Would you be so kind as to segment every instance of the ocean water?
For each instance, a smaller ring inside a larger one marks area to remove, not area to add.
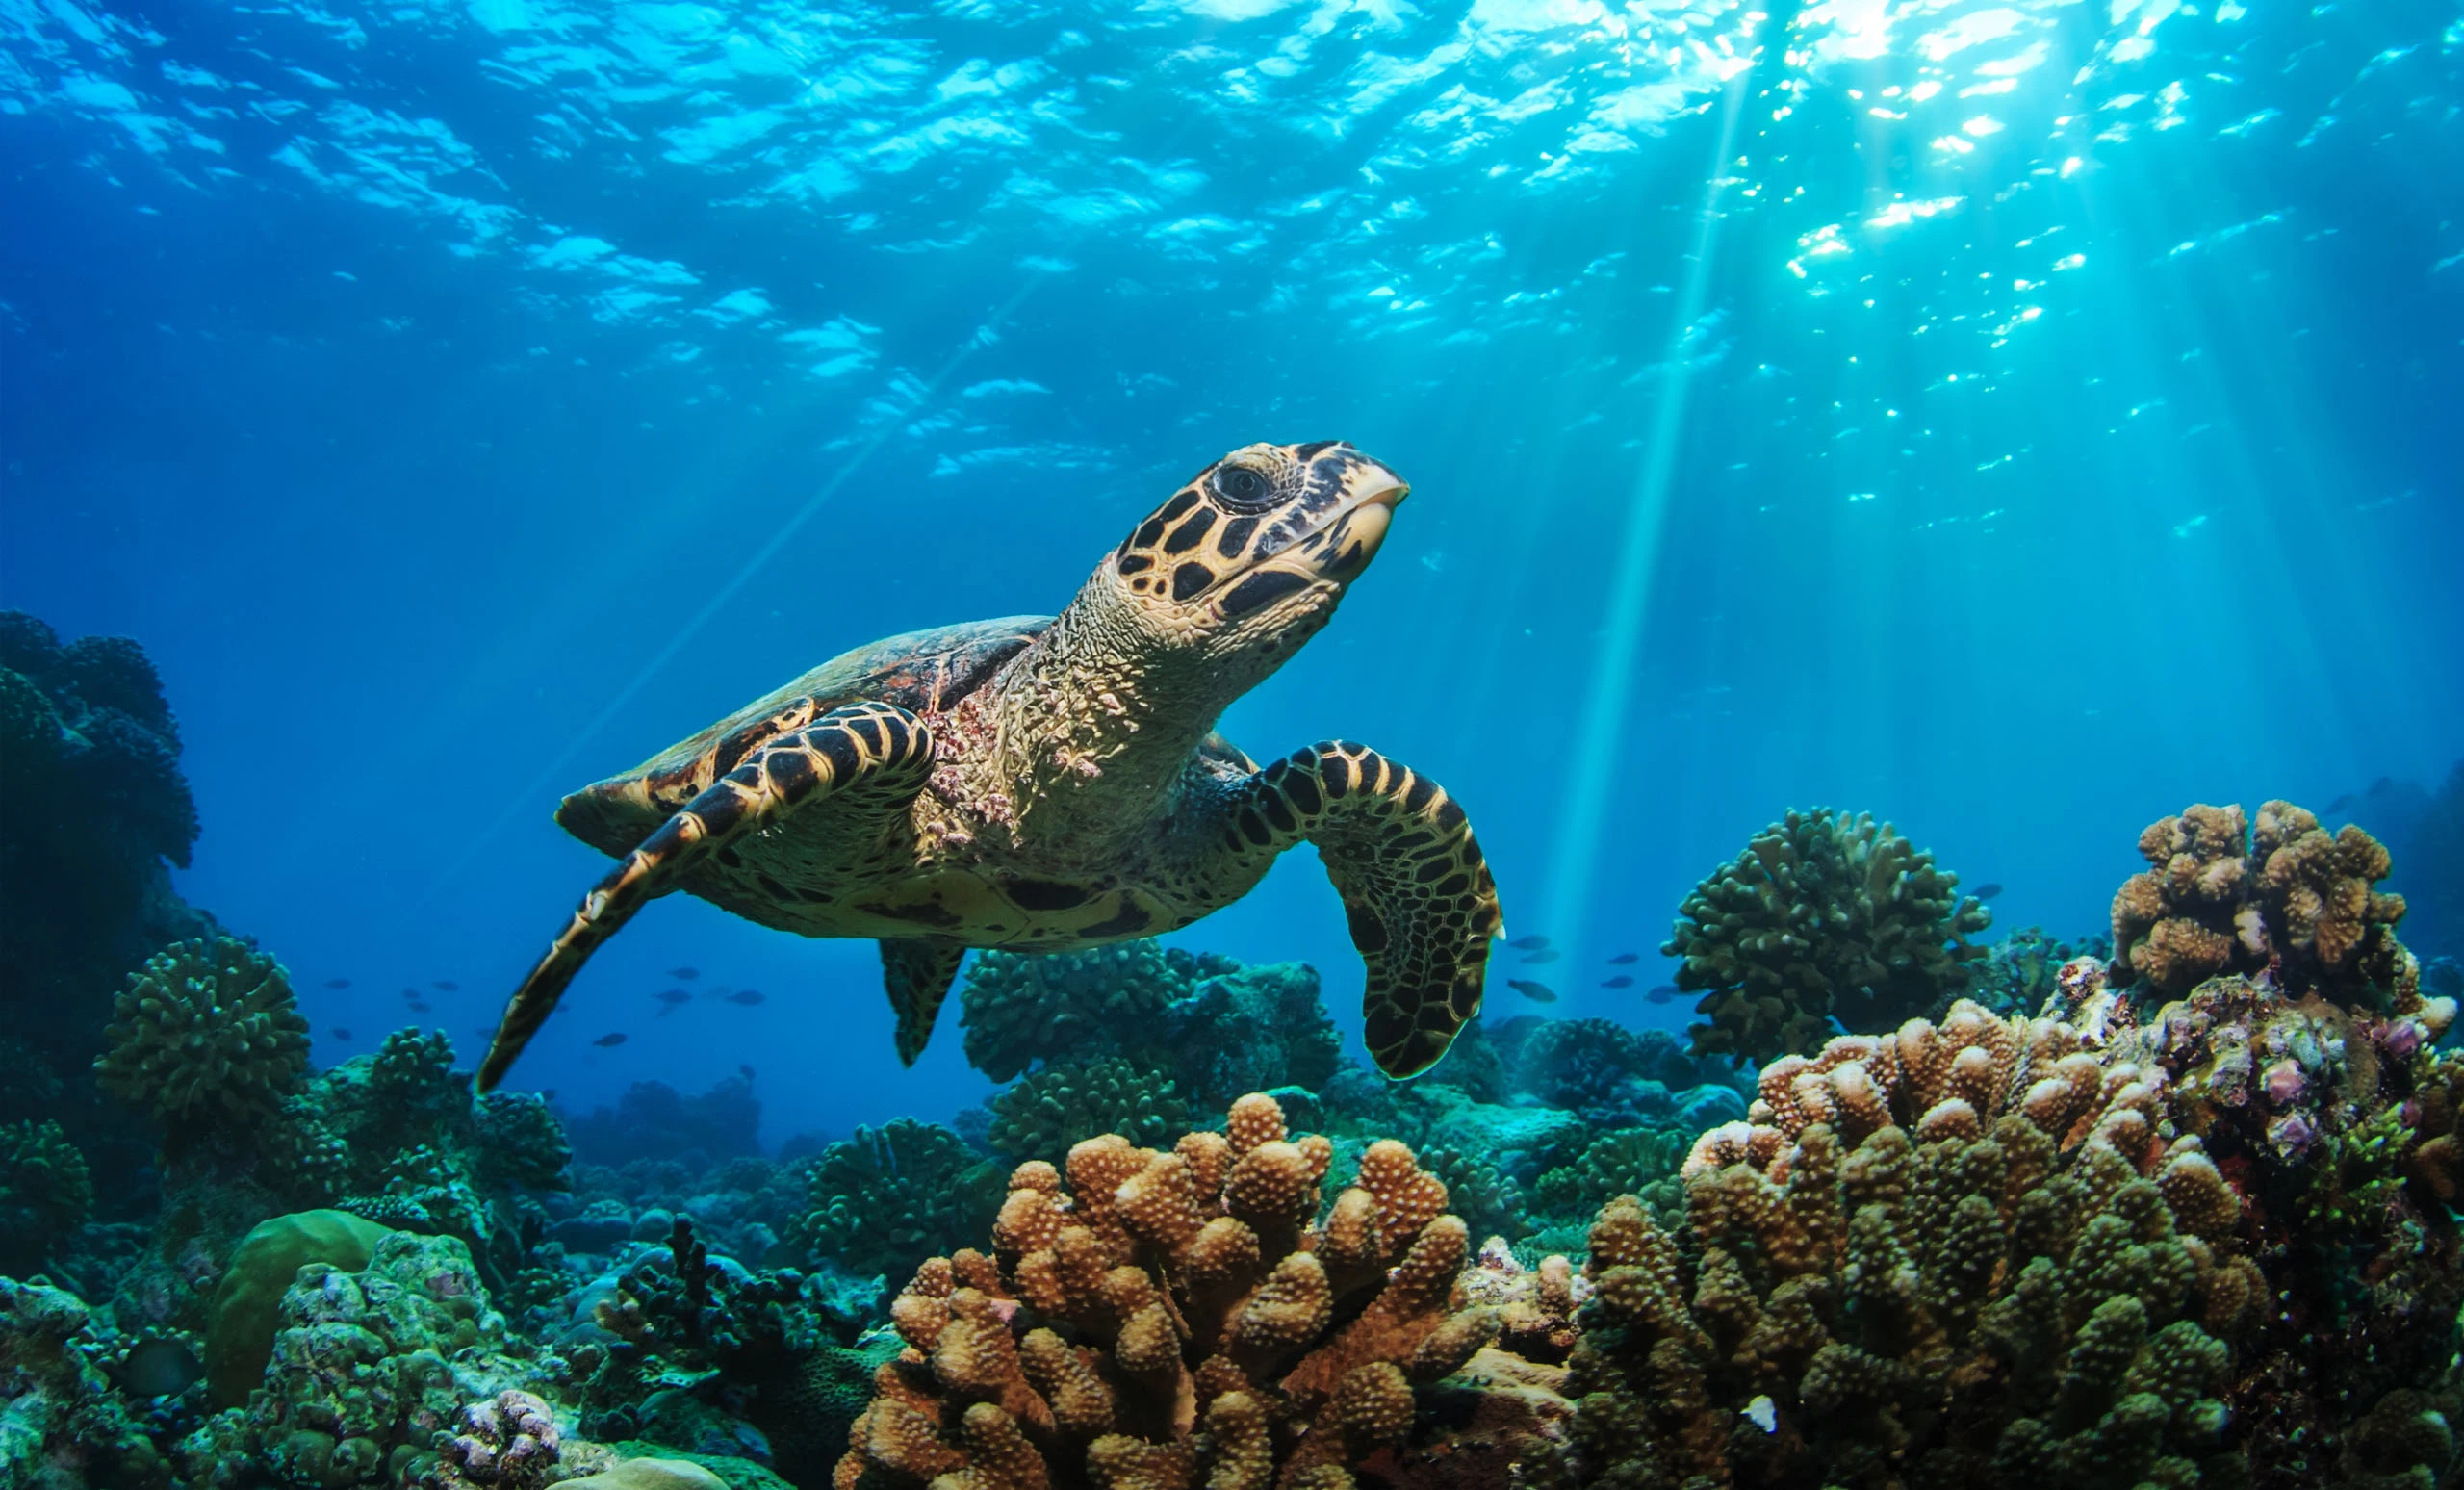
[[[0,4],[0,605],[142,643],[166,678],[204,830],[178,889],[290,965],[324,1065],[373,1047],[414,990],[469,1059],[505,995],[604,862],[549,820],[555,803],[860,641],[926,625],[1060,608],[1102,554],[1194,470],[1250,441],[1350,440],[1413,483],[1387,545],[1329,629],[1223,719],[1260,758],[1330,735],[1365,740],[1444,783],[1473,816],[1514,934],[1554,938],[1554,1013],[1679,1029],[1688,1006],[1642,1000],[1683,892],[1786,808],[1829,805],[1887,817],[1972,885],[1998,881],[1997,926],[2096,932],[2144,823],[2194,801],[2335,801],[2383,776],[2436,785],[2464,740],[2464,25],[2451,4],[2172,0],[1608,4],[1602,0],[833,3]],[[950,1026],[911,1071],[897,1065],[872,947],[779,935],[680,896],[655,904],[595,959],[514,1077],[579,1112],[646,1078],[693,1092],[751,1066],[769,1139],[952,1111],[985,1094]],[[1295,853],[1250,896],[1171,939],[1247,960],[1312,962],[1355,1054],[1360,969],[1320,870]],[[764,1001],[659,1003],[675,966]],[[1490,1013],[1532,1012],[1499,969]],[[1632,950],[1636,987],[1601,986]]]

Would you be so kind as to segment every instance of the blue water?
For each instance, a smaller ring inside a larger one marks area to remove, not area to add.
[[[1474,814],[1515,933],[1557,938],[1558,1012],[1681,1026],[1686,1008],[1596,987],[1612,952],[1655,954],[1683,891],[1786,807],[1830,804],[1887,816],[1972,884],[2003,882],[1998,925],[2097,930],[2144,822],[2194,800],[2326,802],[2381,775],[2436,782],[2464,744],[2464,24],[2451,3],[1831,1],[1802,9],[1559,0],[1089,4],[197,4],[109,11],[84,0],[0,0],[0,603],[143,643],[166,674],[205,830],[180,889],[291,965],[328,1062],[375,1044],[416,988],[465,1051],[603,862],[548,819],[560,793],[632,763],[853,643],[931,623],[1059,608],[1102,552],[1190,473],[1241,443],[1348,438],[1415,483],[1388,546],[1331,629],[1224,721],[1253,755],[1348,734],[1435,775]],[[800,941],[678,897],[655,905],[598,957],[516,1076],[581,1109],[649,1076],[693,1091],[751,1064],[771,1135],[951,1111],[984,1092],[949,1030],[913,1071],[898,1068],[870,944]],[[1318,865],[1296,854],[1255,894],[1177,938],[1250,960],[1309,959],[1351,1019],[1361,974]],[[656,1004],[675,965],[767,1002]]]

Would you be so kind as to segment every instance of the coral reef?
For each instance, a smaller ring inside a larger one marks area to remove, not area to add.
[[[2041,1010],[2056,991],[2058,973],[2064,964],[2082,955],[2103,956],[2111,950],[2099,937],[2074,942],[2055,939],[2039,927],[2031,926],[2012,932],[1989,945],[1988,957],[1976,964],[1974,981],[1964,996],[1996,1015],[2032,1015]],[[1953,998],[1946,998],[1936,1008],[1923,1012],[1926,1017],[1938,1020],[1946,1015]]]
[[[272,1348],[282,1299],[300,1268],[313,1262],[354,1272],[362,1269],[390,1229],[344,1212],[321,1210],[271,1218],[253,1228],[235,1249],[214,1296],[206,1330],[205,1368],[213,1399],[223,1407],[241,1405],[259,1381]]]
[[[990,1100],[989,1146],[1006,1158],[1060,1160],[1079,1139],[1090,1133],[1116,1132],[1139,1143],[1162,1143],[1190,1123],[1190,1109],[1170,1080],[1151,1074],[1126,1058],[1115,1056],[1041,1067]]]
[[[1512,1091],[1542,1104],[1573,1112],[1597,1129],[1683,1118],[1698,1130],[1742,1114],[1742,1099],[1732,1099],[1734,1077],[1726,1061],[1691,1054],[1664,1030],[1633,1031],[1604,1018],[1538,1020],[1527,1015],[1510,1022],[1527,1027],[1514,1032]]]
[[[860,1275],[902,1275],[917,1257],[952,1250],[981,1233],[1001,1203],[1002,1184],[999,1169],[980,1159],[956,1134],[945,1128],[902,1118],[877,1128],[860,1127],[851,1139],[829,1145],[810,1170],[810,1208],[802,1228],[813,1253]]]
[[[130,1490],[167,1490],[171,1478],[162,1456],[103,1369],[110,1346],[85,1302],[60,1289],[0,1277],[0,1483],[31,1490],[80,1490],[87,1486]]]
[[[2373,889],[2392,869],[2392,856],[2370,835],[2350,823],[2330,836],[2309,811],[2283,801],[2269,801],[2248,825],[2240,807],[2196,805],[2148,826],[2140,835],[2139,850],[2152,867],[2126,880],[2113,901],[2114,969],[2120,984],[2138,980],[2162,994],[2180,994],[2218,973],[2273,971],[2295,993],[2314,990],[2347,1006],[2405,999],[2418,992],[2418,965],[2393,933],[2407,910],[2403,898]]]
[[[639,1081],[627,1088],[613,1107],[602,1107],[565,1123],[575,1156],[585,1163],[613,1167],[639,1160],[694,1160],[703,1165],[759,1154],[760,1107],[749,1079],[731,1077],[689,1098],[663,1081]]]
[[[113,992],[147,955],[169,942],[216,936],[214,921],[174,894],[167,869],[188,863],[198,822],[177,762],[181,743],[157,674],[135,642],[95,636],[65,644],[44,623],[17,611],[0,611],[0,1000],[12,1013],[6,1078],[0,1081],[0,1121],[51,1118],[101,1167],[105,1209],[125,1212],[142,1202],[137,1176],[150,1143],[131,1117],[98,1101],[87,1068],[101,1045]]]
[[[1315,1089],[1335,1072],[1340,1041],[1322,1006],[1317,973],[1301,963],[1245,966],[1231,960],[1141,940],[1040,957],[988,951],[976,955],[960,992],[968,1062],[997,1081],[1008,1081],[1037,1066],[1120,1056],[1169,1077],[1188,1100],[1209,1106],[1224,1104],[1243,1092],[1293,1085]]]
[[[90,1170],[84,1156],[55,1120],[0,1123],[0,1273],[23,1275],[39,1270],[54,1244],[84,1223],[92,1206],[93,1193]]]
[[[968,1248],[925,1262],[892,1309],[907,1350],[885,1368],[834,1478],[839,1490],[929,1483],[981,1487],[1089,1483],[1109,1487],[1339,1487],[1352,1482],[1348,1467],[1407,1438],[1415,1419],[1414,1388],[1450,1375],[1496,1334],[1496,1316],[1457,1303],[1467,1237],[1441,1186],[1396,1142],[1373,1145],[1363,1155],[1358,1184],[1343,1193],[1322,1221],[1312,1220],[1333,1149],[1323,1139],[1292,1140],[1273,1099],[1251,1093],[1233,1104],[1224,1133],[1193,1133],[1161,1154],[1113,1135],[1081,1143],[1068,1155],[1067,1181],[1048,1163],[1020,1165],[993,1233],[999,1259]]]
[[[1870,817],[1818,809],[1791,812],[1755,836],[1741,855],[1704,880],[1686,899],[1663,954],[1683,959],[1674,980],[1681,989],[1705,993],[1696,1010],[1709,1020],[1688,1028],[1696,1051],[1759,1062],[1818,1046],[1832,1032],[1833,1017],[1851,1030],[1883,1031],[1965,991],[1986,950],[1965,940],[1991,923],[1981,902],[1957,894],[1957,877],[1936,868],[1931,855]]]
[[[1610,1202],[1592,1228],[1587,1274],[1595,1288],[1568,1382],[1580,1404],[1565,1481],[1640,1487],[1694,1483],[1920,1487],[2046,1482],[2086,1487],[2208,1483],[2236,1462],[2223,1400],[2234,1344],[2249,1338],[2268,1303],[2264,1283],[2234,1244],[2241,1204],[2194,1140],[2163,1140],[2158,1077],[2084,1053],[2066,1026],[2001,1020],[1964,1003],[1940,1026],[1912,1020],[1891,1038],[1834,1040],[1815,1059],[1788,1058],[1765,1069],[1754,1121],[1706,1134],[1685,1165],[1687,1205],[1680,1242],[1630,1197]]]
[[[118,997],[105,1053],[94,1064],[102,1088],[124,1100],[147,1106],[174,1143],[262,1125],[300,1088],[307,1068],[308,1026],[297,1011],[287,975],[274,961],[233,938],[176,943],[148,959]]]

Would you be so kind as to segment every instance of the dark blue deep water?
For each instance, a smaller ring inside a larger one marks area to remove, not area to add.
[[[2192,801],[2333,801],[2382,777],[2437,785],[2464,738],[2464,20],[2429,0],[1828,0],[1808,6],[1569,0],[850,4],[0,0],[0,605],[142,643],[164,674],[204,829],[179,890],[290,965],[327,1064],[374,1045],[415,987],[465,1054],[603,861],[551,823],[554,803],[859,641],[934,623],[1059,608],[1101,554],[1194,470],[1246,442],[1349,439],[1415,484],[1385,551],[1325,635],[1226,716],[1226,732],[1261,758],[1331,734],[1363,739],[1442,780],[1474,816],[1514,933],[1554,937],[1562,1013],[1679,1028],[1687,1005],[1642,1001],[1682,893],[1791,805],[1871,809],[2000,897],[1997,926],[2099,931],[2141,826]],[[581,1109],[649,1077],[695,1092],[750,1064],[771,1137],[957,1109],[988,1090],[944,1036],[912,1071],[897,1067],[870,945],[799,940],[679,897],[655,905],[596,960],[516,1077]],[[1174,938],[1252,961],[1309,960],[1351,1032],[1361,973],[1319,868],[1297,853],[1256,894]],[[655,1001],[681,964],[765,1003]],[[1636,987],[1597,987],[1630,949]],[[2412,924],[2425,953],[2464,931]],[[1490,1012],[1527,1012],[1496,973]]]

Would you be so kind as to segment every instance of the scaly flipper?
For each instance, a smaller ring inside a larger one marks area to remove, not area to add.
[[[897,1018],[896,1050],[903,1066],[911,1066],[925,1048],[945,997],[965,954],[964,945],[923,938],[884,938],[879,942],[887,993]]]
[[[1394,1078],[1416,1075],[1440,1060],[1461,1026],[1479,1012],[1490,941],[1502,924],[1494,882],[1462,809],[1434,782],[1358,744],[1336,740],[1308,747],[1264,768],[1241,783],[1231,803],[1225,844],[1240,855],[1275,854],[1302,839],[1315,843],[1347,910],[1351,938],[1367,963],[1366,1042],[1380,1068]]]
[[[887,813],[911,801],[923,785],[933,761],[933,735],[915,716],[890,705],[867,702],[834,708],[804,728],[761,747],[699,793],[639,843],[584,899],[569,924],[509,1001],[475,1083],[480,1092],[494,1088],[540,1027],[586,959],[647,901],[676,887],[680,877],[730,842],[779,823],[787,813],[829,798],[876,803]]]

